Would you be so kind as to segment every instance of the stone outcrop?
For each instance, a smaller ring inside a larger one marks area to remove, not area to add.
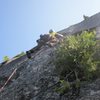
[[[66,94],[61,97],[60,98],[60,94],[55,91],[55,88],[59,81],[59,78],[56,71],[55,72],[55,67],[53,63],[53,62],[55,58],[54,53],[55,55],[55,50],[57,45],[53,46],[43,45],[38,49],[35,49],[35,52],[32,53],[32,58],[30,59],[28,59],[26,55],[23,56],[19,58],[10,60],[10,61],[3,64],[2,65],[0,68],[0,87],[2,87],[9,77],[14,70],[16,69],[16,71],[13,75],[11,79],[9,81],[4,87],[2,91],[0,93],[0,100],[100,100],[100,79],[97,79],[97,80],[93,82],[87,83],[82,84],[81,87],[80,91],[81,91],[79,96],[74,98],[75,99],[68,99],[68,94]],[[74,34],[81,31],[88,29],[99,27],[100,23],[100,21],[98,21],[100,18],[100,13],[97,14],[85,20],[78,24],[72,26],[64,30],[57,32],[63,34],[67,33],[65,34]],[[98,33],[99,35],[99,30]]]
[[[78,23],[67,28],[57,32],[65,35],[69,35],[79,33],[86,30],[96,30],[97,32],[97,37],[99,37],[100,39],[100,20],[99,22],[100,18],[100,12],[92,16],[87,19],[82,21],[83,22]]]
[[[57,94],[51,90],[45,92],[46,89],[56,83],[59,79],[54,71],[54,66],[52,62],[53,58],[53,52],[55,48],[56,47],[49,48],[44,46],[44,47],[40,48],[42,49],[40,50],[32,56],[32,59],[28,59],[28,58],[23,59],[23,61],[20,61],[16,63],[12,63],[13,61],[7,65],[2,66],[0,69],[0,77],[4,78],[10,76],[10,75],[15,68],[17,68],[17,70],[15,74],[7,85],[1,93],[0,98],[0,100],[43,100],[51,98],[55,98]]]
[[[32,59],[24,58],[23,61],[20,61],[16,63],[13,63],[13,61],[8,64],[1,67],[0,70],[0,85],[3,85],[4,83],[16,67],[18,69],[8,84],[4,87],[3,91],[1,91],[0,96],[0,100],[71,100],[66,98],[69,96],[66,94],[61,98],[59,94],[60,93],[55,92],[55,88],[56,84],[59,80],[59,78],[55,70],[55,67],[53,63],[52,63],[54,59],[54,52],[56,48],[55,47],[51,47],[43,46],[38,52],[32,55]],[[91,83],[86,83],[82,85],[81,90],[80,96],[76,99],[79,100],[99,100],[100,96],[100,79],[97,80]]]

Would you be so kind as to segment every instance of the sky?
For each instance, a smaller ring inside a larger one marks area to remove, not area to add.
[[[100,0],[0,0],[0,62],[2,62],[4,56],[9,56],[7,57],[11,58],[24,51],[24,52],[28,50],[29,50],[35,46],[36,46],[36,40],[39,39],[40,34],[43,34],[48,33],[49,30],[52,29],[55,31],[59,31],[70,26],[71,25],[75,24],[83,20],[83,15],[91,16],[99,12],[100,12]]]

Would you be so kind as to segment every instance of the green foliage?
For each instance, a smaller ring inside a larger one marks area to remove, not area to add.
[[[9,61],[10,60],[8,56],[4,56],[3,61],[6,62],[4,61]]]
[[[26,54],[23,52],[21,52],[21,53],[15,56],[14,58],[18,58]]]
[[[60,87],[56,88],[56,92],[58,92],[62,94],[65,92],[68,92],[70,88],[70,83],[69,82],[64,80],[60,80]]]
[[[70,36],[66,37],[64,41],[62,42],[60,46],[57,50],[56,57],[57,58],[55,64],[56,64],[56,68],[60,74],[63,74],[68,73],[73,70],[73,71],[76,70],[79,75],[79,72],[78,71],[80,70],[84,72],[84,75],[86,79],[90,78],[91,77],[91,73],[96,70],[97,62],[94,60],[93,55],[95,54],[96,50],[96,42],[95,33],[93,32],[85,32],[81,34],[76,36]]]
[[[75,81],[76,83],[76,87],[80,86],[80,80],[85,80],[83,79],[87,80],[92,79],[95,74],[96,72],[97,74],[97,64],[100,63],[100,60],[98,59],[94,59],[95,57],[93,56],[97,53],[98,56],[97,50],[99,50],[100,52],[100,44],[99,46],[96,39],[96,35],[95,32],[89,32],[85,31],[84,33],[83,31],[81,35],[77,34],[75,37],[74,35],[68,36],[66,37],[57,49],[56,52],[56,58],[55,63],[56,69],[60,77],[60,79],[65,79],[66,75],[73,71],[74,73],[70,75],[68,79],[72,81]]]

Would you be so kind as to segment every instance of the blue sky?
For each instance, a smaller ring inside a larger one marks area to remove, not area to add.
[[[67,27],[73,24],[75,24],[83,20],[83,16],[84,14],[90,16],[99,12],[100,10],[100,1],[98,0],[0,0],[0,62],[2,61],[3,57],[7,55],[8,56],[11,58],[19,53],[30,49],[36,45],[36,41],[39,37],[40,34],[43,34],[48,33],[49,29],[54,29],[52,30],[58,31]]]

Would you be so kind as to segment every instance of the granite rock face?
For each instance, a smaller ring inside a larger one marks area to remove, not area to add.
[[[55,90],[55,85],[56,87],[58,80],[59,82],[59,78],[56,71],[55,72],[55,67],[53,63],[55,56],[54,57],[56,46],[50,47],[48,45],[44,45],[38,50],[32,54],[32,58],[30,59],[27,58],[26,55],[23,56],[17,59],[13,59],[10,61],[2,65],[0,65],[0,88],[2,87],[9,77],[14,70],[16,69],[16,71],[13,76],[10,80],[5,86],[4,88],[0,93],[0,100],[100,100],[100,79],[97,79],[96,81],[88,83],[85,83],[81,85],[80,94],[76,99],[68,99],[68,95],[66,94],[61,97],[60,96]],[[90,29],[94,27],[96,28],[96,27],[100,25],[100,23],[98,20],[100,17],[100,13],[96,14],[96,15],[89,18],[78,24],[72,26],[64,30],[58,32],[62,34],[65,32],[66,34],[69,33],[73,34],[76,32],[82,31],[89,28]],[[100,28],[97,28],[99,36],[100,36],[99,29]],[[92,22],[92,26],[91,24]]]
[[[69,35],[74,34],[87,30],[96,30],[97,34],[97,37],[100,38],[100,20],[99,22],[100,18],[100,12],[90,17],[85,20],[81,21],[81,22],[71,26],[67,28],[57,32],[62,34],[66,35]]]
[[[58,94],[52,91],[53,90],[46,91],[46,89],[56,83],[59,79],[55,73],[54,70],[54,66],[52,62],[53,58],[53,52],[55,48],[50,48],[46,46],[45,46],[41,48],[41,50],[34,54],[33,53],[32,59],[30,59],[24,58],[22,62],[20,61],[16,63],[9,63],[7,67],[7,65],[2,66],[0,70],[0,77],[2,78],[9,77],[9,76],[16,67],[17,69],[17,70],[15,74],[13,76],[9,83],[9,84],[6,85],[3,91],[1,91],[0,96],[0,100],[48,100],[46,99],[53,100],[58,100]],[[4,72],[1,71],[4,70]]]
[[[81,88],[81,92],[79,98],[76,100],[100,100],[100,79],[97,79],[97,80],[91,83],[89,83],[85,84],[87,83],[83,84],[83,86]]]
[[[0,81],[3,85],[6,78],[3,82],[3,78],[8,77],[16,67],[18,69],[8,84],[4,87],[3,91],[1,91],[0,96],[0,100],[72,100],[67,98],[66,94],[61,97],[60,97],[58,93],[55,92],[55,88],[53,85],[57,83],[59,80],[59,78],[56,73],[54,64],[52,63],[54,59],[54,52],[56,48],[54,47],[43,46],[39,51],[32,55],[32,59],[28,59],[24,57],[23,60],[16,63],[12,63],[13,61],[11,62],[7,65],[2,66],[0,69],[0,76],[1,80]],[[99,100],[100,96],[100,79],[97,79],[97,80],[91,83],[86,83],[82,85],[81,89],[80,96],[75,99],[80,100]],[[5,70],[3,73],[2,70]],[[8,68],[7,70],[5,69]],[[11,63],[11,67],[10,65]],[[73,100],[75,100],[74,98]]]

